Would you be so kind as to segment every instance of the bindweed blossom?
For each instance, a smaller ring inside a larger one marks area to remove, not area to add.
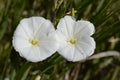
[[[66,16],[60,20],[57,26],[57,28],[56,32],[59,38],[58,41],[59,39],[59,43],[60,45],[58,51],[60,55],[61,55],[66,59],[69,61],[74,61],[72,62],[79,61],[85,59],[89,56],[93,54],[95,49],[95,44],[96,46],[94,39],[90,36],[95,33],[94,25],[88,21],[82,20],[76,21],[70,16]]]
[[[21,20],[14,33],[13,38],[13,42],[12,40],[13,46],[18,53],[19,51],[20,56],[23,57],[29,61],[34,62],[42,61],[49,57],[54,53],[55,53],[58,48],[58,45],[54,27],[52,23],[48,20],[47,20],[42,17],[33,17],[29,18],[26,18],[22,20]]]

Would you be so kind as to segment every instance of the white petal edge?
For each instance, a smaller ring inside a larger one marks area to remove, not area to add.
[[[74,53],[74,51],[75,47],[67,45],[63,48],[58,50],[58,53],[62,56],[69,61],[73,61]]]
[[[96,46],[95,40],[91,37],[87,37],[89,36],[85,37],[79,40],[77,47],[79,47],[82,51],[86,57],[90,56],[94,53]]]
[[[91,22],[83,20],[80,20],[76,22],[74,26],[74,35],[79,35],[77,36],[81,35],[79,36],[89,35],[90,36],[95,33],[95,28],[93,24]]]
[[[70,16],[65,16],[64,18],[60,19],[60,20],[57,26],[57,30],[67,37],[68,37],[68,36],[73,34],[73,25],[75,24],[75,20]]]

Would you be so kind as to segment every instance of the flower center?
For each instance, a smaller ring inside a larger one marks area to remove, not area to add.
[[[30,39],[30,43],[34,46],[38,45],[38,40],[36,39]]]
[[[71,38],[67,41],[71,44],[74,45],[77,43],[77,40],[73,38]]]

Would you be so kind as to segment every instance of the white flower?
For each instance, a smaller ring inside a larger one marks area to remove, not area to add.
[[[21,20],[21,21],[17,27],[14,33],[13,40],[13,45],[17,52],[18,51],[20,55],[21,56],[30,61],[35,62],[41,61],[47,58],[53,54],[58,48],[58,44],[56,38],[55,30],[52,23],[48,20],[43,19],[45,18],[39,17],[30,17],[32,18],[28,18]]]
[[[90,36],[95,32],[94,27],[95,26],[91,23],[87,21],[79,20],[81,21],[76,21],[70,16],[65,16],[65,17],[61,19],[57,26],[57,30],[56,31],[59,38],[60,47],[59,47],[58,51],[60,55],[61,55],[69,61],[73,61],[73,62],[82,60],[91,55],[94,53],[95,46],[95,42],[93,38]]]

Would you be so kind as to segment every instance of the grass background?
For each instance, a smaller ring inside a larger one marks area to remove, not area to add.
[[[120,56],[116,56],[114,52],[112,52],[113,56],[102,56],[105,58],[100,58],[100,57],[99,53],[104,51],[107,55],[106,51],[110,51],[112,50],[117,51],[119,55],[120,53],[120,4],[120,0],[0,0],[0,80],[37,80],[36,77],[41,76],[41,80],[120,80]],[[37,16],[41,16],[47,19],[50,19],[54,24],[56,26],[60,18],[61,18],[66,15],[71,15],[74,8],[75,16],[76,20],[80,20],[82,19],[91,21],[95,26],[96,31],[94,35],[92,36],[95,38],[96,44],[96,49],[94,55],[96,55],[99,57],[88,60],[74,63],[70,62],[68,62],[59,55],[56,53],[51,57],[44,61],[37,63],[32,63],[27,61],[19,56],[19,54],[13,49],[12,42],[12,38],[14,31],[21,19],[25,18],[26,17]]]

